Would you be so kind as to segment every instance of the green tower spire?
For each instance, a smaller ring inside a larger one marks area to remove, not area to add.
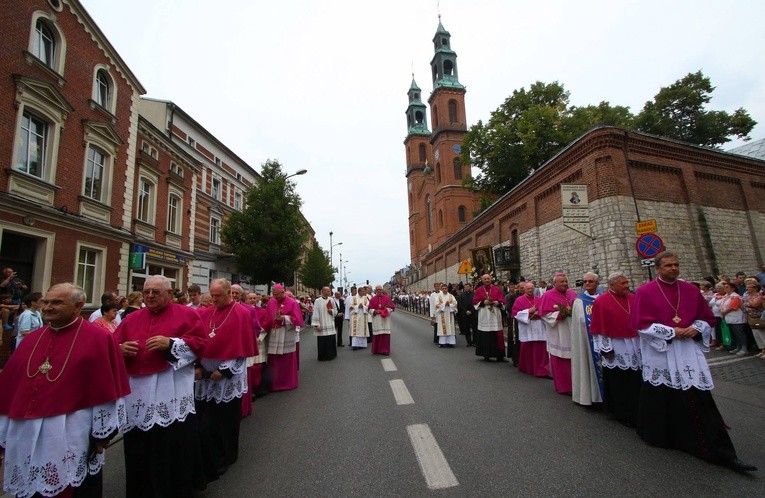
[[[464,89],[464,86],[458,81],[457,62],[456,64],[457,54],[450,48],[450,33],[445,29],[440,20],[440,16],[437,30],[433,40],[435,53],[431,61],[431,65],[434,90],[441,87]]]
[[[407,121],[407,136],[416,135],[431,135],[427,123],[427,118],[426,107],[421,98],[421,90],[416,84],[413,74],[413,79],[408,92],[408,107],[406,111]]]

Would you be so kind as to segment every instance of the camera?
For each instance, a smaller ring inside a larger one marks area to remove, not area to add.
[[[575,281],[575,286],[578,287],[583,287],[584,283],[585,282],[581,279],[579,279]]]

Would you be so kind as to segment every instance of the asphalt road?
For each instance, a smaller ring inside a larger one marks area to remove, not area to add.
[[[333,362],[316,361],[316,342],[310,331],[302,332],[300,386],[296,391],[271,394],[255,401],[252,416],[242,421],[239,462],[200,496],[267,496],[272,497],[359,496],[764,496],[765,488],[765,360],[750,358],[735,361],[723,353],[710,353],[716,387],[714,394],[740,458],[763,469],[747,477],[679,452],[648,447],[632,431],[609,419],[602,411],[575,406],[570,397],[556,394],[551,381],[522,374],[507,363],[482,362],[459,336],[457,349],[440,349],[432,343],[432,329],[426,320],[400,311],[393,314],[392,354],[389,359],[371,355],[371,349],[353,351],[346,345]],[[124,496],[124,480],[121,442],[107,450],[104,496]]]

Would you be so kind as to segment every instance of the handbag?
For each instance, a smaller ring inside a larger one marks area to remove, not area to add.
[[[731,337],[730,330],[727,323],[723,318],[721,322],[722,344],[726,347],[731,345]]]
[[[759,318],[755,317],[750,317],[748,318],[748,322],[749,326],[753,329],[765,329],[765,318],[763,318],[763,315],[765,315],[764,311],[763,314]]]

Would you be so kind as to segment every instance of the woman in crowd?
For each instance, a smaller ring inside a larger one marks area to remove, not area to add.
[[[741,298],[736,291],[736,284],[729,282],[725,284],[725,295],[720,301],[720,308],[721,314],[730,329],[733,349],[728,352],[740,356],[744,356],[748,354],[748,342],[745,331],[744,325],[746,321]]]
[[[751,327],[750,324],[754,321],[759,321],[765,307],[765,301],[761,293],[761,286],[755,278],[745,279],[746,291],[742,297],[743,307],[744,313],[747,319],[746,332],[751,331],[754,339],[760,351],[756,357],[765,358],[765,329]]]
[[[113,333],[116,329],[118,324],[116,320],[117,314],[120,308],[118,303],[111,302],[101,306],[100,310],[102,315],[92,322],[95,325],[104,328]]]
[[[122,320],[131,313],[138,311],[142,306],[143,300],[142,291],[135,291],[128,294],[127,299],[127,307],[123,310],[122,315]]]

